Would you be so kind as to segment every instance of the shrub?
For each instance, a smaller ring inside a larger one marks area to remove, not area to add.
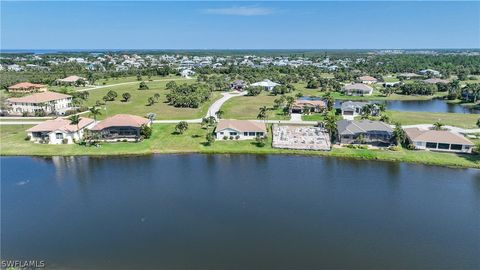
[[[69,139],[66,138],[62,139],[62,144],[68,144],[68,140]]]
[[[229,137],[225,136],[224,135],[223,140],[227,140],[228,138]]]
[[[230,136],[229,139],[232,140],[235,138],[232,136]]]
[[[400,151],[401,149],[401,147],[399,146],[390,146],[388,149],[392,151]]]
[[[240,137],[241,136],[237,135],[235,137],[236,140],[240,139]]]
[[[31,136],[27,135],[24,139],[26,141],[30,141],[31,140]]]
[[[152,131],[151,127],[147,126],[149,125],[143,124],[140,129],[140,135],[144,137],[145,139],[149,139],[151,137]]]

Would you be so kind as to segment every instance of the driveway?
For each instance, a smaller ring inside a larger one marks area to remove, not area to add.
[[[217,112],[218,112],[223,104],[229,99],[234,97],[243,96],[247,94],[247,91],[242,91],[244,92],[234,92],[222,93],[222,98],[221,98],[216,101],[210,106],[206,115],[206,117],[208,117],[212,116],[216,118],[217,118],[216,113]]]
[[[302,120],[302,114],[296,113],[291,113],[291,117],[290,121],[295,122],[301,122]]]

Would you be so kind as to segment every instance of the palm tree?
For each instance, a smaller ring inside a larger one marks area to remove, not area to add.
[[[122,94],[122,96],[125,102],[128,102],[131,97],[131,94],[127,92],[126,92]]]
[[[330,114],[328,114],[325,118],[324,128],[325,128],[330,136],[331,143],[332,142],[334,142],[336,137],[337,131],[337,125],[336,120],[334,115]]]
[[[218,110],[215,114],[218,119],[221,119],[224,114],[224,111],[222,110]]]
[[[95,106],[91,107],[89,110],[91,115],[93,115],[94,120],[97,121],[97,116],[102,114],[100,109]]]
[[[72,115],[68,118],[69,120],[71,125],[76,125],[77,129],[77,133],[79,130],[79,124],[81,120],[80,116],[77,114],[73,115]]]
[[[435,122],[433,125],[433,129],[436,130],[442,130],[442,128],[444,124],[443,124],[440,122]]]
[[[406,139],[406,134],[404,130],[399,122],[397,122],[396,124],[395,122],[395,127],[393,133],[393,137],[396,141],[397,145],[401,145],[405,143]]]
[[[159,93],[155,93],[154,96],[155,102],[158,102],[160,97],[160,94]]]
[[[262,106],[264,107],[259,108],[259,112],[257,116],[257,120],[258,119],[264,120],[267,119],[267,112],[268,108],[266,106]]]

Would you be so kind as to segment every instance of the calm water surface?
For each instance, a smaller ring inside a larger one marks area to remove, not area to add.
[[[46,159],[25,157],[1,158],[1,242],[3,259],[44,259],[50,268],[89,269],[300,269],[341,268],[386,269],[437,269],[441,268],[480,269],[480,170],[454,169],[429,166],[294,156],[204,155],[159,155],[155,156],[114,158],[60,157]]]
[[[443,100],[439,99],[431,99],[433,100],[410,101],[369,101],[375,103],[381,103],[385,104],[388,110],[400,111],[417,112],[427,112],[450,113],[459,113],[476,114],[480,114],[480,109],[471,107],[463,106],[459,104],[452,104],[448,103]],[[336,108],[340,108],[343,100],[338,100],[334,103]]]

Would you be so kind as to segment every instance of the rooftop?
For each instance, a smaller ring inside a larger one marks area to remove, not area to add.
[[[31,128],[26,130],[28,132],[50,132],[55,131],[74,132],[87,126],[94,122],[94,120],[89,118],[80,118],[80,121],[78,125],[78,129],[77,130],[77,125],[72,125],[70,120],[63,118],[59,118],[52,120],[48,120],[37,125]]]
[[[405,131],[410,140],[414,141],[431,142],[442,143],[455,144],[470,145],[474,145],[472,142],[461,135],[447,130],[428,130],[416,128],[406,128]]]
[[[230,129],[235,130],[241,132],[262,132],[266,133],[266,129],[265,124],[260,122],[248,120],[229,120],[221,119],[218,124],[216,128],[217,132],[226,129]]]
[[[126,114],[119,114],[112,116],[105,119],[100,122],[93,127],[92,130],[102,130],[106,128],[113,127],[118,127],[122,126],[135,127],[139,128],[144,124],[148,124],[150,120],[139,116]]]
[[[47,91],[46,92],[38,93],[33,94],[22,97],[16,98],[9,98],[8,101],[18,103],[41,103],[46,102],[63,99],[70,98],[72,98],[72,96],[55,92]]]

